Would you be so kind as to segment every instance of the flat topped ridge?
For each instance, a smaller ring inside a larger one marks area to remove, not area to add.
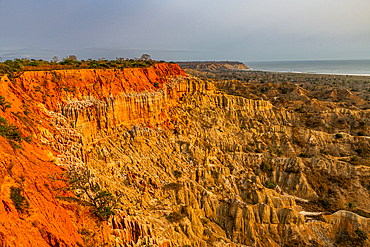
[[[212,70],[234,70],[249,69],[244,63],[237,61],[186,61],[184,62],[177,62],[182,69],[191,69]]]
[[[242,62],[238,61],[187,61],[181,62],[183,61],[175,62],[178,64],[191,64],[195,63],[202,64],[229,64],[234,65],[239,64],[243,64]]]

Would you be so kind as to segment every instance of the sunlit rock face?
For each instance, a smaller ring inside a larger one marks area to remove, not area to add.
[[[79,70],[26,72],[14,82],[2,78],[1,93],[13,106],[0,115],[20,127],[23,136],[33,136],[33,143],[22,142],[23,149],[13,149],[6,138],[0,137],[2,157],[1,179],[0,210],[0,240],[11,245],[35,243],[39,246],[57,245],[68,246],[107,244],[122,246],[331,246],[365,245],[369,243],[360,233],[368,234],[370,201],[369,190],[370,166],[352,162],[360,147],[365,154],[369,148],[367,136],[354,136],[350,127],[356,125],[349,119],[366,120],[370,112],[344,108],[335,102],[322,102],[313,98],[310,93],[294,84],[289,92],[295,100],[277,102],[282,95],[281,85],[271,84],[258,98],[249,96],[258,84],[233,81],[214,81],[188,76],[175,64],[161,63],[146,69],[100,70]],[[90,207],[72,200],[66,201],[54,189],[65,186],[64,181],[53,181],[53,175],[78,167],[87,167],[101,187],[107,189],[120,198],[115,215],[102,222],[94,216]],[[19,212],[10,198],[11,186],[22,187],[29,204],[28,212]],[[320,110],[312,114],[301,108],[301,102],[313,102]],[[341,129],[341,136],[336,135],[332,126]],[[354,202],[355,208],[348,207],[348,202]]]

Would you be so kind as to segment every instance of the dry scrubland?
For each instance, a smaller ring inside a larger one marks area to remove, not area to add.
[[[201,67],[202,71],[186,70],[187,75],[175,64],[158,63],[148,68],[63,70],[55,71],[30,71],[10,80],[3,76],[0,85],[1,98],[0,175],[0,243],[10,246],[115,246],[368,246],[370,219],[370,169],[369,158],[370,112],[367,99],[367,86],[370,78],[338,76],[272,73],[237,71],[232,66],[208,65]]]

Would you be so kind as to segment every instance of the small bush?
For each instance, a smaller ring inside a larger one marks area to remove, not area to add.
[[[261,170],[266,173],[271,172],[272,172],[273,169],[272,168],[270,164],[265,161],[263,161],[260,166]]]
[[[352,211],[355,207],[355,204],[352,202],[348,202],[346,205],[347,208]]]
[[[93,175],[89,169],[84,167],[82,168],[77,168],[71,169],[61,175],[63,177],[58,179],[52,178],[54,180],[60,180],[65,182],[67,186],[55,190],[60,191],[72,191],[76,196],[82,203],[91,207],[93,212],[99,219],[103,220],[107,220],[111,215],[115,215],[114,211],[117,205],[121,198],[114,196],[111,192],[106,189],[102,188]]]
[[[283,155],[283,151],[281,149],[277,149],[276,152],[279,157]]]
[[[156,82],[154,83],[154,87],[158,88],[159,86],[159,84],[160,83]]]
[[[29,208],[29,204],[26,198],[22,195],[23,191],[21,188],[15,187],[11,187],[11,192],[10,197],[12,200],[17,210],[21,212],[22,213],[27,212],[28,208]]]
[[[276,186],[277,185],[273,182],[266,181],[264,185],[266,188],[270,189],[274,189]]]
[[[177,178],[180,178],[182,176],[182,172],[177,170],[173,171],[173,175]]]
[[[343,138],[343,135],[339,133],[338,132],[335,136],[336,139],[340,139]]]
[[[12,124],[9,124],[5,118],[0,117],[0,135],[7,138],[8,139],[20,142],[22,139],[22,137],[19,131],[19,128],[16,126]]]
[[[362,155],[364,152],[362,148],[359,148],[354,150],[358,155]]]
[[[312,157],[308,154],[306,153],[301,153],[300,152],[299,157],[305,158],[309,158]]]
[[[359,136],[365,136],[365,133],[362,131],[360,131],[356,134]]]
[[[368,238],[367,233],[360,229],[356,229],[355,232],[362,240],[367,240]]]
[[[27,143],[31,143],[32,141],[32,137],[30,136],[26,136],[28,137],[23,138]]]
[[[9,102],[5,101],[5,99],[1,94],[0,96],[0,106],[3,112],[6,112],[4,111],[8,108],[11,108],[11,106]]]

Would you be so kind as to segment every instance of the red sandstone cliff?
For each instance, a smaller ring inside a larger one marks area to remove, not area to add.
[[[125,92],[137,93],[144,92],[151,92],[165,88],[172,78],[186,75],[178,66],[163,63],[144,69],[104,70],[65,70],[44,72],[42,71],[26,72],[12,83],[6,76],[0,79],[0,93],[12,107],[0,112],[0,117],[7,120],[7,124],[13,124],[18,127],[23,138],[32,137],[31,144],[24,141],[14,142],[8,138],[0,135],[0,246],[72,246],[83,245],[83,240],[77,228],[101,230],[104,226],[98,226],[87,209],[76,204],[63,201],[56,199],[56,192],[53,188],[63,186],[63,182],[53,183],[51,177],[63,173],[63,169],[57,165],[55,157],[58,153],[45,143],[45,136],[51,136],[60,135],[60,131],[51,123],[51,117],[47,115],[45,109],[56,111],[63,105],[76,101],[86,99],[105,100],[106,98],[118,96]],[[17,188],[23,198],[23,208],[17,209],[11,195],[13,188]],[[102,242],[107,241],[107,237],[102,229],[101,236]]]

